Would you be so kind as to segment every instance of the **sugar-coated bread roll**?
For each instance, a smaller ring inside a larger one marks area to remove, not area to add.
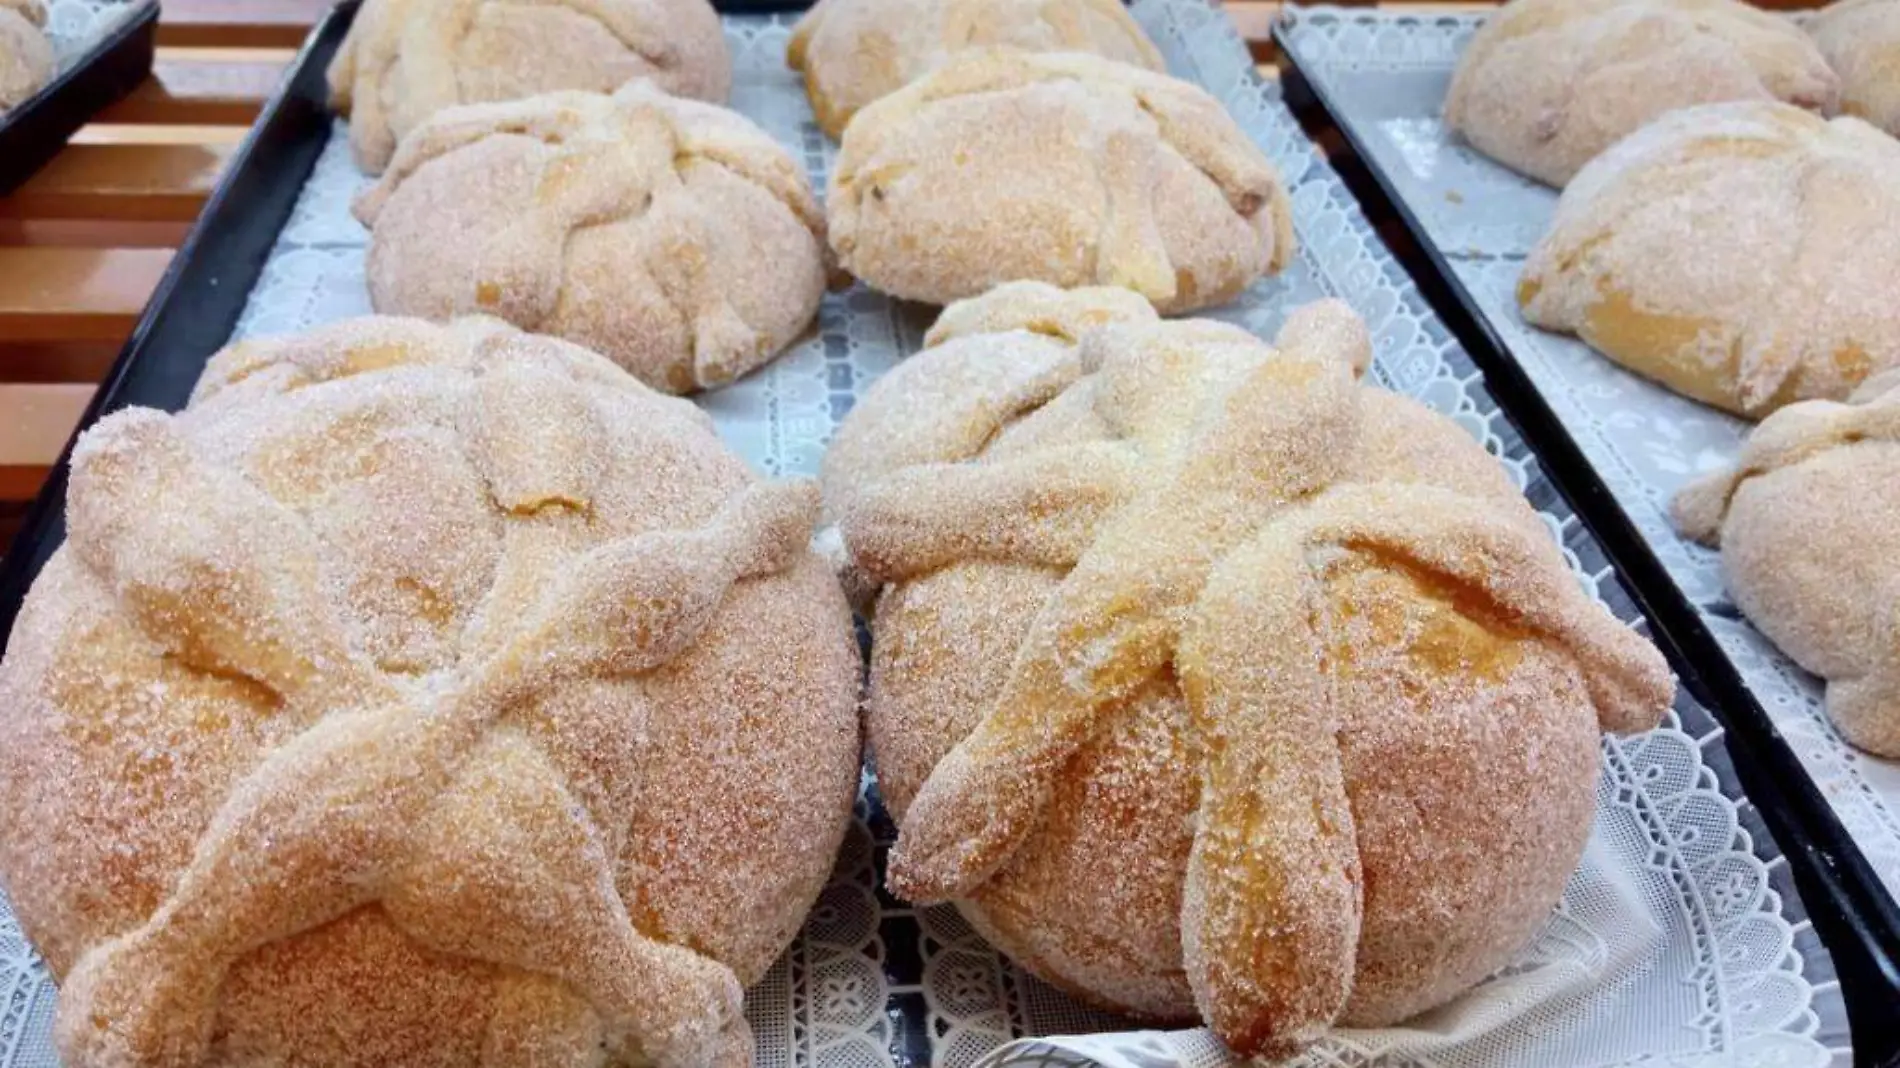
[[[454,105],[509,100],[560,90],[612,92],[633,79],[644,78],[677,95],[724,104],[731,87],[731,60],[717,13],[708,0],[409,0],[365,0],[328,72],[333,106],[349,119],[352,148],[359,166],[374,175],[387,166],[400,140],[436,112]]]
[[[23,103],[51,80],[55,71],[55,54],[43,29],[48,15],[41,0],[0,0],[0,113]]]
[[[1762,420],[1731,467],[1690,485],[1673,501],[1675,521],[1685,534],[1719,549],[1730,594],[1752,623],[1801,666],[1826,680],[1826,712],[1841,734],[1854,745],[1884,757],[1900,759],[1900,371],[1867,380],[1846,402],[1818,400],[1791,405]]]
[[[213,358],[186,412],[129,409],[104,418],[74,449],[67,538],[26,597],[0,675],[0,874],[22,925],[62,983],[54,1036],[69,1066],[325,1065],[340,1068],[627,1065],[750,1068],[752,1042],[739,999],[789,942],[832,867],[858,781],[857,648],[837,581],[807,546],[820,501],[813,484],[759,482],[691,404],[652,392],[594,353],[481,318],[450,325],[373,318],[229,348]]]
[[[953,53],[973,48],[1007,47],[1033,51],[1087,52],[1165,73],[1163,58],[1119,0],[819,0],[797,24],[788,47],[787,62],[803,74],[808,94],[821,127],[835,139],[858,110],[938,66]]]
[[[1808,20],[1805,26],[1841,80],[1841,112],[1864,119],[1890,133],[1900,137],[1900,0],[1838,0]]]
[[[1445,102],[1445,122],[1479,151],[1532,178],[1560,188],[1591,158],[1653,119],[1675,108],[1731,100],[1779,100],[1829,114],[1839,100],[1839,81],[1811,40],[1790,21],[1737,0],[1512,0],[1491,16],[1472,38],[1457,67]]]
[[[1240,1055],[1290,1055],[1337,1023],[1383,1026],[1441,1004],[1506,963],[1547,919],[1589,835],[1600,768],[1598,731],[1650,728],[1671,700],[1672,680],[1657,650],[1583,594],[1546,530],[1492,457],[1457,425],[1409,400],[1355,382],[1371,351],[1364,325],[1337,301],[1297,308],[1272,347],[1226,323],[1161,321],[1076,296],[1011,297],[1023,328],[959,307],[948,313],[989,333],[950,331],[878,382],[844,422],[825,464],[825,499],[853,566],[878,583],[868,714],[883,795],[900,824],[888,882],[914,902],[955,901],[978,929],[1033,972],[1089,1001],[1155,1021],[1203,1020]],[[1095,320],[1078,335],[1047,325]]]
[[[749,120],[720,106],[668,96],[648,83],[635,81],[613,95],[566,93],[444,111],[407,136],[387,173],[357,200],[356,215],[373,230],[366,274],[377,312],[442,319],[465,314],[495,315],[525,329],[563,337],[604,353],[653,388],[680,394],[722,385],[772,359],[812,323],[827,281],[824,218],[801,164]]]
[[[1855,118],[1825,120],[1787,104],[1752,101],[1672,111],[1592,162],[1561,196],[1550,230],[1526,262],[1517,292],[1525,318],[1533,324],[1578,335],[1604,354],[1686,396],[1752,418],[1799,399],[1843,398],[1872,373],[1900,364],[1900,316],[1893,296],[1900,273],[1900,143]]]
[[[1036,280],[1061,286],[1114,285],[1134,290],[1170,314],[1226,302],[1263,274],[1284,268],[1294,250],[1288,194],[1271,164],[1214,98],[1196,86],[1154,72],[1087,54],[984,49],[958,52],[940,67],[859,111],[844,133],[827,200],[833,248],[844,268],[876,289],[907,299],[939,304],[976,296],[1005,281]]]

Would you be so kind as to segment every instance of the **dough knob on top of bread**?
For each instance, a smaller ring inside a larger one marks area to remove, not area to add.
[[[719,18],[709,0],[539,0],[530,4],[503,0],[365,0],[328,72],[333,106],[350,121],[351,144],[359,167],[375,175],[387,166],[400,140],[436,112],[455,105],[511,100],[559,90],[611,91],[642,77],[677,95],[723,104],[730,89],[731,63]]]
[[[1291,258],[1294,239],[1286,191],[1271,164],[1214,98],[1196,86],[1144,69],[1086,54],[981,49],[958,52],[936,69],[859,111],[845,130],[827,200],[832,244],[842,267],[874,288],[903,298],[939,304],[976,296],[1005,281],[1036,280],[1062,286],[1113,285],[1135,290],[1166,314],[1227,302],[1260,276],[1281,270]]]
[[[787,63],[802,74],[815,113],[822,128],[835,139],[858,110],[941,64],[948,56],[971,48],[1002,47],[1041,52],[1087,52],[1165,73],[1165,61],[1119,0],[820,0],[799,20],[787,48]]]
[[[378,312],[443,319],[466,314],[496,315],[524,329],[563,337],[605,354],[652,387],[676,394],[714,388],[768,362],[805,331],[815,315],[828,281],[823,216],[800,163],[748,119],[719,106],[673,97],[642,80],[613,94],[565,93],[445,110],[406,136],[388,172],[356,201],[356,214],[372,231],[367,270],[371,301]]]
[[[1686,535],[1720,549],[1729,592],[1749,620],[1799,665],[1826,680],[1826,712],[1842,735],[1854,745],[1884,757],[1900,759],[1900,572],[1894,565],[1900,558],[1900,370],[1870,378],[1845,402],[1817,400],[1788,405],[1766,418],[1751,434],[1733,465],[1687,486],[1672,503],[1675,522]]]
[[[1900,136],[1900,0],[1838,0],[1810,18],[1804,26],[1841,80],[1841,112],[1863,119],[1893,135]]]
[[[54,50],[44,31],[47,13],[41,0],[0,0],[0,114],[24,102],[52,80],[56,67]]]
[[[1674,684],[1657,650],[1582,593],[1548,532],[1493,458],[1455,424],[1409,400],[1356,382],[1371,352],[1365,327],[1338,301],[1297,309],[1272,347],[1226,323],[1175,321],[1013,286],[947,312],[947,335],[875,385],[842,425],[825,463],[825,499],[853,565],[877,584],[868,719],[883,792],[901,828],[888,880],[912,901],[952,900],[989,939],[1039,975],[1096,1004],[1157,1021],[1203,1020],[1240,1055],[1293,1054],[1337,1023],[1381,1027],[1443,1003],[1505,964],[1547,918],[1592,827],[1599,731],[1651,728],[1670,702]]]
[[[1785,104],[1746,101],[1682,109],[1659,118],[1593,161],[1562,194],[1548,232],[1525,264],[1517,294],[1525,319],[1536,325],[1577,335],[1614,360],[1696,400],[1754,419],[1790,402],[1813,398],[1843,399],[1870,374],[1900,365],[1900,315],[1895,312],[1894,280],[1900,277],[1900,143],[1854,118],[1826,120]]]
[[[1719,101],[1778,100],[1826,114],[1836,109],[1840,82],[1811,40],[1792,22],[1738,0],[1512,0],[1490,16],[1465,47],[1446,96],[1444,121],[1478,150],[1517,171],[1553,186],[1564,186],[1584,164],[1624,136],[1672,109]]]
[[[691,404],[652,392],[594,353],[480,318],[449,325],[370,317],[283,339],[243,342],[213,357],[187,411],[125,410],[101,420],[74,449],[67,543],[50,559],[27,599],[0,671],[0,868],[21,923],[62,983],[54,1035],[66,1064],[185,1068],[213,1064],[466,1066],[652,1064],[666,1068],[747,1068],[753,1047],[740,999],[785,947],[830,872],[858,781],[857,648],[837,583],[807,545],[819,500],[813,483],[757,481]]]

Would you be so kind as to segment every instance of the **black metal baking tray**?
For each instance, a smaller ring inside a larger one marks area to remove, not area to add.
[[[0,195],[9,194],[61,150],[74,133],[100,111],[126,96],[148,76],[153,63],[159,4],[154,0],[143,3],[100,36],[80,59],[63,69],[42,89],[0,117]]]
[[[1273,29],[1286,98],[1310,136],[1333,148],[1330,159],[1428,301],[1481,368],[1496,399],[1545,464],[1547,473],[1621,573],[1689,690],[1718,716],[1743,785],[1793,866],[1798,885],[1818,931],[1834,956],[1849,1012],[1857,1065],[1900,1066],[1900,908],[1692,605],[1621,507],[1568,430],[1502,341],[1423,223],[1349,122],[1344,122],[1323,81],[1309,76],[1281,21]]]

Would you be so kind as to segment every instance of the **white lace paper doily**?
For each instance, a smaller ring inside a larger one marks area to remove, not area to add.
[[[142,8],[155,5],[157,0],[47,0],[46,34],[53,46],[59,72],[64,72],[81,61],[106,33]]]
[[[1821,683],[1801,670],[1743,618],[1725,593],[1719,553],[1679,537],[1668,517],[1668,502],[1684,483],[1732,462],[1752,424],[1685,398],[1623,368],[1574,339],[1541,331],[1523,321],[1513,292],[1525,258],[1548,226],[1557,193],[1518,176],[1461,143],[1440,121],[1445,87],[1479,16],[1420,17],[1322,7],[1299,9],[1289,24],[1291,44],[1314,81],[1323,84],[1339,113],[1409,206],[1513,357],[1518,361],[1719,643],[1815,781],[1889,892],[1900,897],[1900,763],[1860,753],[1842,739],[1824,714]]]
[[[1787,865],[1739,789],[1716,723],[1684,693],[1660,730],[1630,739],[1605,739],[1594,836],[1551,921],[1515,963],[1454,1004],[1397,1029],[1340,1033],[1310,1055],[1306,1064],[1602,1065],[1647,1062],[1847,1067],[1846,1021],[1830,958],[1807,921]],[[868,787],[833,880],[787,954],[746,998],[763,1068],[896,1068],[1098,1062],[1111,1068],[1225,1068],[1232,1058],[1206,1031],[1154,1032],[1083,1007],[997,956],[951,908],[914,909],[884,893],[877,877],[894,830]],[[1499,458],[1545,517],[1584,586],[1635,627],[1641,618],[1582,525],[1572,516],[1485,391],[1481,376],[1413,289],[1270,85],[1260,82],[1232,25],[1202,0],[1138,0],[1134,9],[1177,73],[1217,94],[1287,176],[1302,248],[1294,266],[1216,314],[1270,338],[1291,306],[1327,295],[1345,298],[1369,323],[1377,345],[1376,378],[1452,417]],[[816,334],[767,367],[702,399],[727,441],[768,474],[814,474],[829,434],[865,387],[919,344],[931,315],[857,287],[826,297]],[[346,210],[362,180],[353,169],[339,126],[270,257],[236,331],[238,336],[286,332],[369,311],[362,267],[366,235]],[[737,17],[726,22],[735,60],[734,104],[805,160],[821,187],[835,149],[816,128],[797,78],[783,66],[787,20]],[[1,1068],[52,1066],[47,1031],[54,991],[8,913],[0,910]]]

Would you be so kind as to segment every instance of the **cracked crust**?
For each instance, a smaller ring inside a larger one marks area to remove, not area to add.
[[[367,271],[371,300],[379,312],[443,319],[466,314],[496,315],[522,328],[563,337],[604,353],[653,388],[679,394],[717,387],[768,362],[805,331],[815,315],[827,281],[823,214],[798,163],[762,130],[725,108],[666,95],[647,82],[635,82],[613,95],[555,93],[520,101],[455,108],[441,113],[407,136],[385,175],[358,198],[356,214],[372,232]]]
[[[1512,0],[1488,19],[1468,44],[1453,77],[1445,103],[1445,123],[1480,151],[1516,171],[1561,188],[1593,157],[1655,118],[1676,108],[1730,100],[1780,100],[1821,113],[1833,113],[1839,99],[1839,80],[1810,39],[1790,21],[1735,0]]]
[[[954,312],[951,335],[875,386],[841,427],[825,471],[826,497],[853,565],[883,587],[876,600],[869,719],[884,794],[901,826],[888,882],[913,901],[954,900],[997,944],[1044,978],[1115,1010],[1167,1022],[1202,1019],[1241,1055],[1291,1055],[1337,1022],[1381,1027],[1443,1003],[1506,962],[1543,921],[1575,864],[1592,819],[1599,730],[1646,730],[1668,705],[1673,687],[1661,655],[1581,592],[1542,525],[1491,457],[1456,426],[1410,401],[1354,382],[1371,349],[1363,324],[1336,301],[1296,309],[1273,348],[1227,324],[1109,315],[1076,336],[1019,328],[1056,319],[1045,295],[1010,286]]]
[[[1801,666],[1827,680],[1826,710],[1839,730],[1852,744],[1884,757],[1900,757],[1900,620],[1894,615],[1900,592],[1893,561],[1900,558],[1900,371],[1870,379],[1845,402],[1819,400],[1790,405],[1767,418],[1751,434],[1733,466],[1688,485],[1673,501],[1673,518],[1685,535],[1720,549],[1729,591],[1749,620]]]
[[[671,94],[723,104],[730,89],[730,58],[716,12],[707,0],[540,0],[531,4],[498,0],[366,0],[328,72],[333,106],[350,121],[351,143],[358,165],[374,175],[386,168],[401,139],[440,110],[460,104],[506,101],[559,90],[612,92],[634,79],[650,79]]]
[[[1633,135],[1588,165],[1561,197],[1549,231],[1526,262],[1517,293],[1525,318],[1537,326],[1578,335],[1602,353],[1684,395],[1754,419],[1792,402],[1812,398],[1842,399],[1871,374],[1900,364],[1900,316],[1895,316],[1891,284],[1900,274],[1900,143],[1853,118],[1824,120],[1786,104],[1757,102],[1718,104],[1673,112]]]
[[[1804,26],[1841,80],[1841,112],[1867,120],[1892,135],[1900,136],[1900,0],[1840,0],[1814,15]]]
[[[23,103],[53,79],[56,67],[55,55],[50,41],[45,34],[46,11],[40,0],[0,0],[0,113]]]
[[[938,305],[976,296],[1003,282],[1032,279],[1060,286],[1113,285],[1135,290],[1166,314],[1224,303],[1262,275],[1282,270],[1292,255],[1294,239],[1285,188],[1269,162],[1211,96],[1195,86],[1136,67],[1078,53],[1029,53],[991,49],[960,52],[932,72],[860,111],[845,132],[828,195],[832,246],[844,268],[878,290]]]
[[[821,127],[836,139],[858,110],[942,64],[950,55],[972,48],[1003,47],[1035,52],[1085,52],[1165,73],[1165,62],[1119,0],[820,0],[799,20],[788,46],[787,65],[804,75],[807,92]]]
[[[672,1066],[746,1068],[752,1047],[739,999],[789,941],[830,871],[858,780],[857,651],[837,584],[807,547],[816,486],[756,481],[692,405],[651,392],[591,352],[490,321],[358,319],[297,337],[242,343],[214,357],[185,413],[131,409],[103,419],[75,448],[66,542],[28,596],[0,674],[0,867],[23,925],[62,981],[55,1033],[65,1063],[184,1068],[205,1064]]]

